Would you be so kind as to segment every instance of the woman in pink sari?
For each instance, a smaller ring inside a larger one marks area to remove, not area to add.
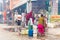
[[[44,18],[42,14],[41,16],[38,20],[38,32],[42,37],[44,34]]]

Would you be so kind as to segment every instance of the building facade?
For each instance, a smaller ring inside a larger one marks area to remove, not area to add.
[[[58,13],[60,16],[60,0],[56,0],[58,1]]]
[[[51,15],[57,15],[58,13],[58,5],[57,0],[52,0],[53,4],[52,7],[52,11]]]
[[[10,10],[14,11],[15,13],[16,9],[19,14],[20,14],[25,11],[27,3],[27,0],[23,1],[25,0],[10,0]]]
[[[3,0],[1,0],[0,3],[0,23],[3,23]]]
[[[49,4],[49,0],[35,0],[37,1],[32,1],[32,9],[35,13],[39,13],[39,12],[41,9],[44,10],[48,11]]]

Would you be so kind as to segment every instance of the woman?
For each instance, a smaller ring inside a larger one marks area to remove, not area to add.
[[[42,37],[44,34],[44,17],[41,13],[41,16],[38,20],[38,35],[39,33]]]

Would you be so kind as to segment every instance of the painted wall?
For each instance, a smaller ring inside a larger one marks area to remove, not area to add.
[[[22,5],[23,4],[27,2],[27,0],[10,0],[10,9],[13,9],[17,7]]]

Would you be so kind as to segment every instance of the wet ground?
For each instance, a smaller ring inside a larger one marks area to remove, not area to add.
[[[33,38],[28,37],[27,35],[18,35],[18,33],[17,32],[9,32],[9,31],[7,31],[2,28],[3,27],[3,25],[0,25],[1,27],[0,27],[0,40],[60,40],[60,36],[59,33],[60,33],[60,31],[58,32],[58,30],[60,30],[60,28],[58,28],[57,29],[56,28],[55,29],[54,28],[52,29],[52,28],[49,28],[48,32],[45,37],[40,37],[39,39],[37,39],[37,37],[33,37]],[[6,25],[4,25],[5,27]],[[56,29],[57,31],[55,31]],[[55,34],[57,34],[55,35]],[[58,29],[58,30],[57,30]],[[54,31],[55,31],[55,32]],[[57,32],[57,33],[56,32]]]

